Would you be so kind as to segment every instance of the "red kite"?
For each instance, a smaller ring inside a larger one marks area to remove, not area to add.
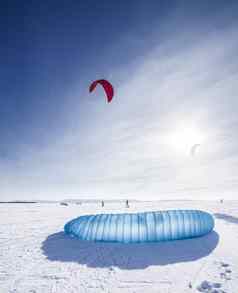
[[[89,89],[90,94],[95,88],[96,88],[97,84],[101,84],[103,87],[106,94],[108,103],[111,102],[112,99],[114,94],[114,90],[112,85],[106,80],[102,79],[94,81],[90,86]]]

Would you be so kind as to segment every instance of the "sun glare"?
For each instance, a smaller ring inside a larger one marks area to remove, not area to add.
[[[168,142],[171,148],[172,148],[177,152],[186,155],[190,153],[192,147],[196,144],[202,144],[204,138],[200,130],[194,127],[181,126],[179,127],[178,127],[168,135]]]

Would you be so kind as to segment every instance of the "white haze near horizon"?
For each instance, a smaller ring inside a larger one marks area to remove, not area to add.
[[[234,25],[200,35],[191,31],[178,36],[170,32],[162,41],[126,66],[114,69],[107,74],[115,87],[116,92],[115,97],[111,104],[106,104],[103,91],[99,88],[89,96],[87,89],[80,94],[84,96],[81,109],[73,107],[78,98],[77,86],[71,95],[75,96],[74,103],[64,110],[69,122],[57,140],[49,141],[48,146],[41,150],[32,148],[25,149],[17,165],[10,164],[1,166],[1,200],[26,199],[46,199],[51,200],[67,198],[95,198],[116,199],[128,197],[142,200],[153,199],[177,199],[182,198],[197,199],[220,198],[235,199],[238,188],[238,181],[236,175],[238,171],[238,81],[238,62],[236,54],[238,47],[237,29]],[[168,142],[173,133],[181,146],[187,128],[200,134],[201,142],[191,141],[191,145],[195,143],[202,143],[195,156],[191,156],[188,148],[179,148]],[[114,47],[120,47],[120,43]],[[190,43],[185,42],[189,39]]]

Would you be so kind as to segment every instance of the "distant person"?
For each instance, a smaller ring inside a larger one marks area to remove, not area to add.
[[[223,203],[223,199],[222,200],[221,198],[220,203]]]
[[[130,201],[126,200],[126,207],[129,208],[129,202]]]
[[[101,202],[102,207],[104,207],[104,201]]]

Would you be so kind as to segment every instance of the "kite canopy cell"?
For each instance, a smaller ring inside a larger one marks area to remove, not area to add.
[[[204,235],[210,232],[214,227],[214,222],[213,218],[209,213],[197,210],[168,210],[170,211],[153,212],[116,214],[102,214],[82,216],[72,220],[65,225],[64,230],[66,234],[79,239],[98,242],[109,242],[132,243],[155,242],[183,239],[196,237]]]

